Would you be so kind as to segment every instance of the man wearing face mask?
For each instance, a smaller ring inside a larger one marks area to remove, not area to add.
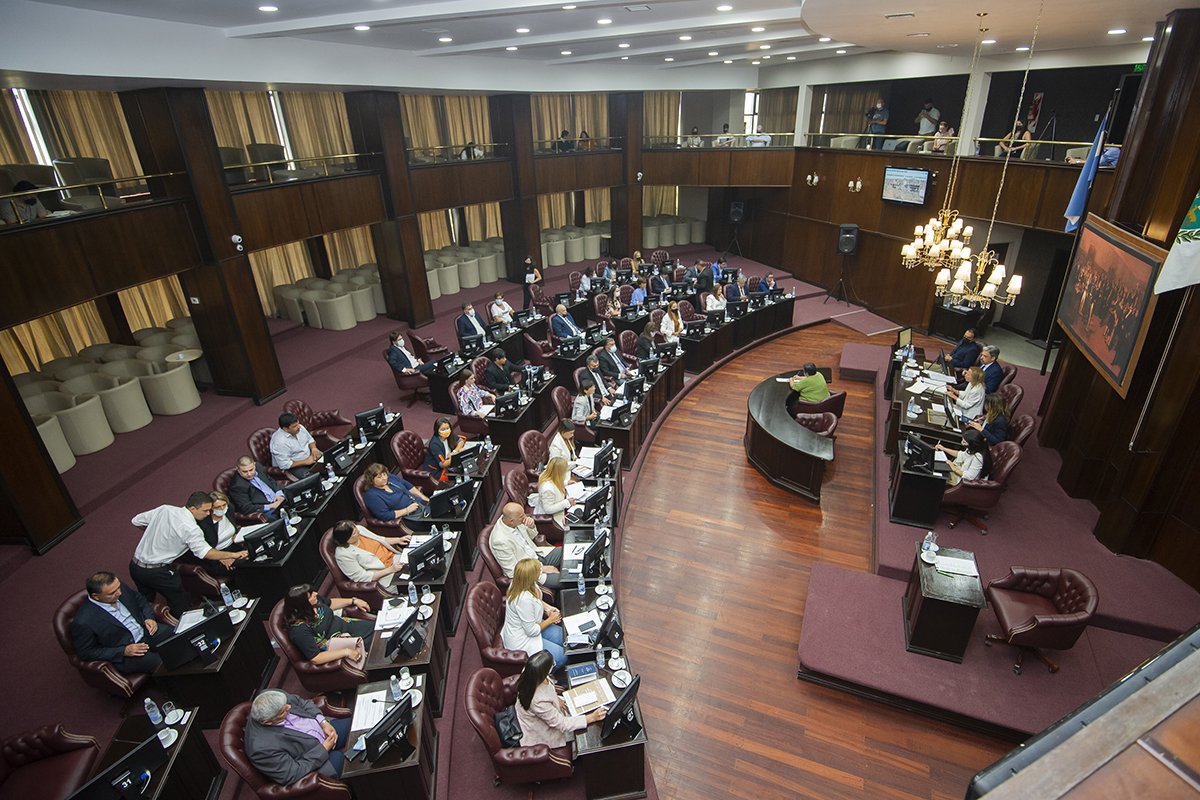
[[[48,217],[49,213],[36,194],[29,194],[22,197],[8,198],[0,202],[0,224],[13,224],[24,223]],[[12,193],[31,192],[37,189],[36,185],[26,180],[21,180],[12,187]]]
[[[614,338],[606,338],[604,351],[600,354],[599,365],[601,375],[610,381],[616,383],[622,382],[630,376],[630,372],[623,358],[617,351],[617,347]]]
[[[889,119],[889,113],[881,96],[872,108],[867,109],[864,114],[866,121],[866,133],[874,135],[871,141],[871,148],[877,150],[882,149],[883,141],[882,134],[886,133],[886,129]]]
[[[456,331],[461,349],[464,337],[475,335],[486,336],[486,332],[481,319],[477,316],[472,304],[468,302],[462,304],[462,309],[463,313],[456,319]]]

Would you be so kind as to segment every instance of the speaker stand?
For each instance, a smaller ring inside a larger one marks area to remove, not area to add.
[[[849,305],[845,280],[846,262],[847,256],[843,254],[842,266],[840,270],[838,282],[834,288],[827,292],[827,296],[823,301],[823,305],[831,299]]]
[[[743,256],[738,239],[740,229],[740,225],[735,225],[733,228],[732,236],[730,241],[721,256],[723,258],[733,251],[735,251],[739,257]]]

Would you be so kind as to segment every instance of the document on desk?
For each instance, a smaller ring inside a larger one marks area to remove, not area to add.
[[[580,462],[592,462],[597,454],[598,454],[601,448],[584,446],[579,449],[578,453]]]
[[[602,621],[598,610],[594,609],[588,611],[563,617],[562,622],[565,631],[568,637],[582,634],[586,636],[599,627]]]
[[[375,630],[379,631],[397,628],[415,613],[416,609],[403,602],[393,607],[385,602],[377,615],[375,626]]]
[[[935,559],[935,567],[938,571],[958,575],[973,577],[978,577],[978,571],[975,562],[971,559],[967,559],[944,556],[937,556]]]
[[[490,416],[495,408],[495,404],[489,405],[482,405],[480,408],[480,413],[484,416]]]
[[[947,384],[956,382],[956,378],[952,375],[946,375],[942,373],[930,371],[923,378],[927,383],[934,384]]]
[[[602,421],[608,421],[612,418],[614,410],[614,406],[604,406],[600,409],[599,418]]]
[[[194,627],[202,622],[205,618],[204,609],[194,609],[183,613],[179,618],[178,622],[175,628],[175,633],[181,633]]]
[[[270,523],[261,523],[263,524],[258,524],[246,526],[237,530],[234,537],[233,541],[237,543],[244,541],[244,537],[264,527]]]
[[[935,462],[948,462],[949,459],[945,452],[939,450],[935,450],[934,453],[935,458]]]
[[[588,488],[584,486],[584,484],[577,482],[567,484],[567,497],[580,501],[589,493]]]
[[[594,468],[594,459],[578,459],[572,467],[572,474],[582,479],[588,478],[592,475]]]
[[[588,547],[590,546],[590,542],[584,542],[582,543],[575,543],[564,545],[562,562],[581,560]]]
[[[390,704],[386,702],[387,690],[363,693],[356,698],[352,721],[351,730],[368,730],[381,720],[390,708]]]
[[[569,715],[574,716],[584,715],[597,708],[615,702],[616,698],[606,677],[598,679],[569,690],[563,694],[563,698],[567,705]]]
[[[908,392],[919,395],[925,392],[930,387],[924,383],[921,379],[918,379],[906,388]]]

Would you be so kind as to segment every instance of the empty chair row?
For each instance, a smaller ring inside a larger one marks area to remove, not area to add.
[[[345,330],[355,327],[358,323],[373,320],[377,314],[386,312],[382,286],[377,273],[365,272],[336,282],[317,278],[306,278],[295,284],[278,285],[273,288],[277,316],[314,327],[329,330]]]
[[[652,218],[643,216],[642,225],[642,250],[704,242],[706,235],[706,222],[703,220],[665,215]]]
[[[441,296],[455,294],[464,289],[499,281],[503,268],[503,242],[490,240],[464,247],[458,246],[428,251],[423,255],[431,299],[436,299]]]

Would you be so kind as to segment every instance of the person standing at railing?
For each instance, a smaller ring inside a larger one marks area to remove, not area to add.
[[[734,147],[735,137],[729,133],[729,127],[728,123],[724,123],[722,133],[718,136],[714,142],[714,147]]]
[[[883,144],[882,134],[886,134],[886,128],[889,121],[889,112],[883,98],[879,97],[873,107],[866,110],[864,114],[866,121],[866,133],[874,135],[870,141],[870,148],[876,150],[881,149]]]
[[[458,160],[471,160],[482,159],[484,156],[484,151],[476,145],[476,143],[472,140],[461,150],[458,156]]]
[[[0,201],[0,224],[13,224],[24,223],[48,217],[49,213],[36,194],[28,194],[22,197],[11,197]],[[31,192],[37,189],[36,185],[26,180],[21,180],[14,185],[12,190],[13,194],[21,192]]]
[[[755,133],[746,137],[746,145],[750,147],[769,147],[773,138],[768,134],[764,133],[763,126],[758,124]]]
[[[702,147],[702,140],[697,126],[693,126],[690,135],[684,139],[684,147],[689,148],[698,148]]]
[[[593,141],[586,130],[582,128],[577,141],[577,149],[583,151],[589,151],[593,149]]]
[[[941,119],[940,112],[934,105],[932,99],[926,99],[921,110],[918,114],[914,121],[918,126],[918,134],[922,136],[930,136],[934,134]]]

